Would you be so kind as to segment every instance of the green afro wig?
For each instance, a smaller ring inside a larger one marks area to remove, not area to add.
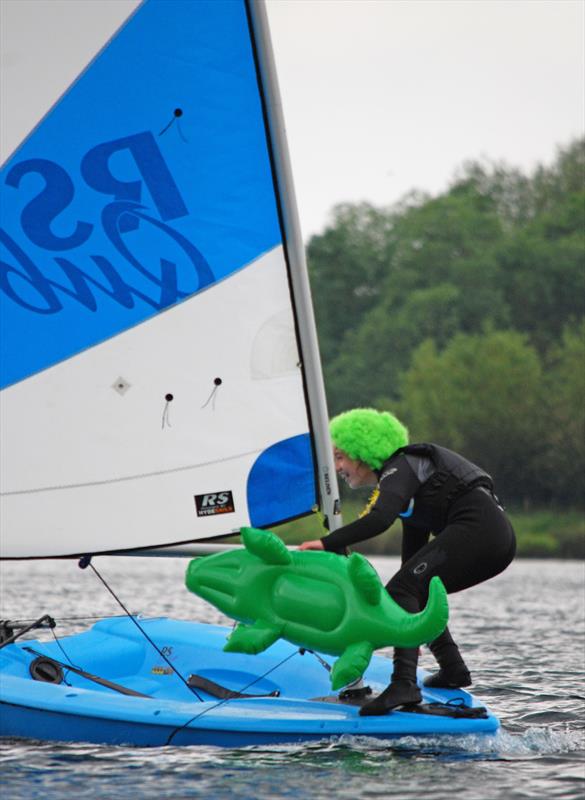
[[[358,408],[339,414],[330,421],[330,432],[334,445],[347,454],[350,458],[359,460],[376,470],[398,449],[408,444],[408,432],[406,428],[395,416],[388,412],[382,412],[369,408]]]

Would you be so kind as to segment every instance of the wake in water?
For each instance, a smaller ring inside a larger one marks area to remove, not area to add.
[[[396,753],[444,756],[455,758],[494,759],[512,760],[534,756],[570,753],[585,749],[585,733],[568,729],[564,731],[557,731],[546,728],[529,728],[520,734],[512,733],[502,730],[491,736],[480,736],[474,735],[419,738],[411,737],[404,737],[390,743],[379,740],[374,744],[363,741],[350,742],[350,736],[337,743],[360,748],[390,750]]]
[[[268,761],[285,757],[303,758],[336,753],[340,755],[345,751],[361,752],[374,759],[392,754],[400,756],[426,756],[445,757],[453,759],[496,760],[511,760],[542,756],[575,753],[585,750],[585,732],[567,729],[563,731],[534,727],[519,734],[501,730],[492,736],[480,735],[421,737],[405,736],[391,741],[350,735],[331,740],[295,745],[274,745],[248,748],[232,751],[232,755],[241,754],[249,760]]]

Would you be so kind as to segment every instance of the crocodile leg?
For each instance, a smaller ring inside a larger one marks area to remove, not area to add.
[[[337,690],[358,679],[362,676],[370,661],[373,653],[373,648],[369,642],[358,642],[348,646],[334,665],[331,674],[331,684],[333,689]]]
[[[229,637],[227,642],[223,649],[225,652],[239,652],[251,654],[256,654],[266,649],[271,645],[281,636],[282,628],[261,620],[257,620],[253,625],[238,624]]]

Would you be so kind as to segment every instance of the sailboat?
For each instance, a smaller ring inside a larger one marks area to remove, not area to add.
[[[71,568],[94,566],[104,554],[193,556],[233,547],[217,542],[247,526],[270,529],[320,508],[330,530],[341,522],[315,327],[264,0],[143,0],[3,164],[1,172],[2,522],[2,559],[70,559]],[[406,735],[494,733],[500,722],[464,690],[425,690],[422,706],[377,717],[360,717],[356,695],[331,692],[327,656],[280,640],[258,655],[223,652],[228,627],[122,613],[53,643],[29,638],[32,631],[55,621],[41,608],[39,619],[23,626],[5,621],[0,627],[0,736],[146,746],[207,744],[233,746],[312,740],[349,735],[389,738]],[[390,661],[374,655],[363,682],[375,692],[388,683]]]

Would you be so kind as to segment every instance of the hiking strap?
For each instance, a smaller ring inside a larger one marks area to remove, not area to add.
[[[280,691],[276,690],[269,693],[259,694],[242,693],[234,690],[231,690],[200,675],[192,674],[186,679],[189,686],[195,688],[200,689],[213,696],[222,699],[257,698],[280,697]]]

